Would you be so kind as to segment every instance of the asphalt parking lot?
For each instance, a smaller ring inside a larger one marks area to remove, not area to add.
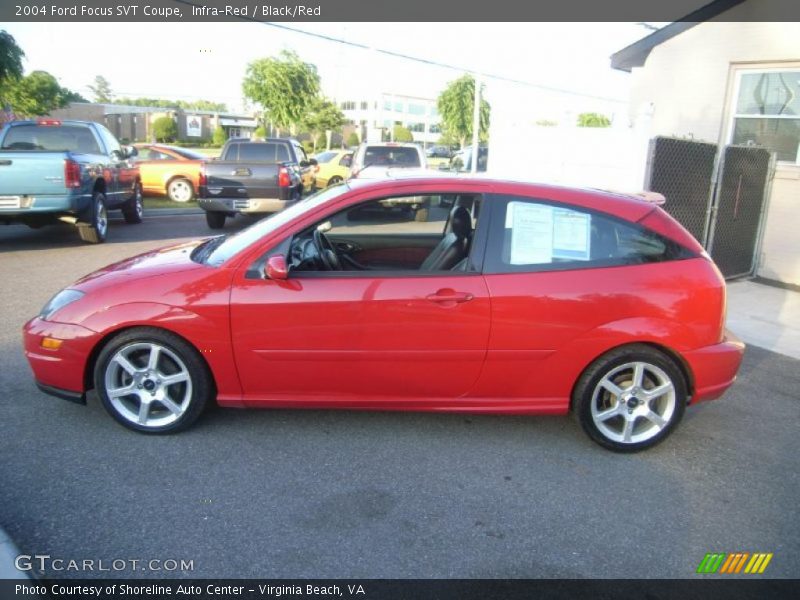
[[[363,412],[214,410],[189,431],[176,436],[143,436],[124,429],[107,416],[94,396],[84,408],[38,392],[22,352],[20,328],[55,292],[83,274],[115,260],[176,240],[210,234],[202,215],[150,217],[136,227],[112,220],[107,245],[82,245],[72,227],[31,230],[21,226],[0,227],[0,276],[4,308],[0,315],[0,522],[24,553],[72,559],[193,560],[193,571],[162,572],[134,571],[93,573],[98,576],[421,578],[571,577],[691,577],[706,552],[774,552],[766,577],[796,577],[800,563],[799,475],[800,361],[750,346],[736,386],[721,400],[690,408],[680,428],[662,445],[638,455],[615,455],[591,443],[572,419]],[[88,573],[48,571],[47,576],[79,577]],[[247,225],[246,219],[236,219],[226,231]]]

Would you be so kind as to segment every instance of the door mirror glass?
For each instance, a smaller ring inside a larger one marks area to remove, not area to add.
[[[132,146],[124,146],[123,149],[126,157],[128,158],[132,158],[138,156],[138,150],[136,147]]]
[[[265,270],[265,275],[268,279],[277,280],[286,280],[288,277],[288,268],[285,256],[283,255],[276,255],[270,257],[267,262]]]

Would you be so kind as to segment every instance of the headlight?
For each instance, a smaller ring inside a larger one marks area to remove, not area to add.
[[[70,289],[64,289],[51,298],[49,302],[44,306],[40,313],[40,317],[46,320],[57,311],[71,303],[82,298],[85,294],[81,291]]]

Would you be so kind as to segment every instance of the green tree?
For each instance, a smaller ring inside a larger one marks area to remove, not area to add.
[[[356,132],[351,132],[348,136],[346,142],[347,146],[350,147],[358,146],[360,142],[358,135]]]
[[[443,132],[455,138],[464,147],[472,136],[475,83],[474,77],[470,75],[465,75],[460,78],[450,82],[445,89],[439,96],[437,102],[438,111],[441,117],[441,125]],[[491,107],[483,97],[485,87],[481,84],[481,99],[479,113],[479,136],[485,140],[488,136]]]
[[[313,100],[302,120],[301,124],[304,129],[309,132],[314,143],[314,152],[319,144],[320,136],[323,140],[322,145],[325,146],[327,141],[323,133],[327,130],[333,130],[342,126],[345,121],[344,115],[334,103],[324,98],[318,97]]]
[[[412,132],[407,128],[401,125],[395,125],[393,129],[393,140],[397,142],[413,142],[414,140]]]
[[[604,115],[592,112],[590,113],[582,113],[578,115],[577,124],[580,127],[610,127],[611,123],[609,118]]]
[[[44,71],[34,71],[28,75],[6,83],[3,93],[6,101],[18,117],[28,117],[45,115],[53,110],[64,107],[74,98],[80,96],[73,92],[60,86],[55,78],[50,74]]]
[[[265,138],[267,137],[267,133],[266,129],[264,125],[260,125],[254,130],[253,135],[256,138]]]
[[[174,142],[178,135],[178,129],[176,121],[171,117],[165,115],[154,120],[152,125],[153,129],[152,130],[157,142]]]
[[[315,66],[304,62],[292,51],[284,50],[276,57],[258,59],[248,64],[242,88],[245,97],[263,107],[266,119],[271,122],[279,129],[288,129],[296,135],[297,129],[313,106],[319,95],[320,79]]]
[[[223,127],[219,126],[215,128],[213,133],[212,140],[213,144],[217,146],[223,146],[227,140],[227,135]]]
[[[94,80],[94,84],[87,87],[91,90],[95,97],[95,101],[101,103],[112,103],[113,94],[109,82],[101,75],[97,75]]]
[[[5,82],[18,79],[23,75],[22,59],[25,55],[21,48],[17,45],[14,38],[4,30],[0,32],[0,93]]]

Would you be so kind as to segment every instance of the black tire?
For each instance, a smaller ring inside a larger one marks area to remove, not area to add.
[[[176,177],[168,183],[166,190],[168,198],[173,202],[184,203],[192,201],[195,197],[195,191],[191,182],[185,178],[181,177]]]
[[[109,341],[98,355],[93,374],[95,389],[106,411],[120,424],[135,431],[151,434],[175,433],[187,429],[196,421],[216,394],[213,378],[207,365],[195,348],[177,335],[157,328],[143,327],[125,331]],[[112,390],[131,389],[129,393],[109,395],[109,382],[113,385]],[[133,374],[116,359],[120,357],[125,358],[129,367],[136,367]],[[168,377],[178,378],[186,376],[186,380],[163,385]],[[159,347],[154,369],[150,360],[154,347]],[[141,417],[143,404],[145,417]]]
[[[687,385],[683,372],[671,357],[648,345],[633,344],[612,350],[594,361],[583,373],[573,391],[573,409],[583,429],[593,441],[612,451],[630,453],[653,447],[671,434],[683,417],[688,397]],[[636,385],[637,365],[641,365],[640,385]],[[666,390],[651,398],[649,392],[657,389]],[[614,393],[604,386],[615,388],[619,393]],[[671,384],[671,389],[665,386]]]
[[[209,228],[214,229],[221,229],[224,227],[227,215],[224,212],[208,211],[206,213],[206,218]]]
[[[101,191],[97,191],[93,194],[91,206],[86,213],[77,223],[80,237],[84,242],[95,244],[105,242],[107,236],[108,224],[108,215],[105,200],[105,196]]]
[[[335,177],[330,178],[327,184],[328,187],[342,182],[342,178],[338,176],[333,176]]]
[[[143,197],[141,184],[137,183],[135,187],[133,196],[126,201],[122,208],[122,211],[125,222],[129,224],[138,224],[142,222],[143,216]]]

